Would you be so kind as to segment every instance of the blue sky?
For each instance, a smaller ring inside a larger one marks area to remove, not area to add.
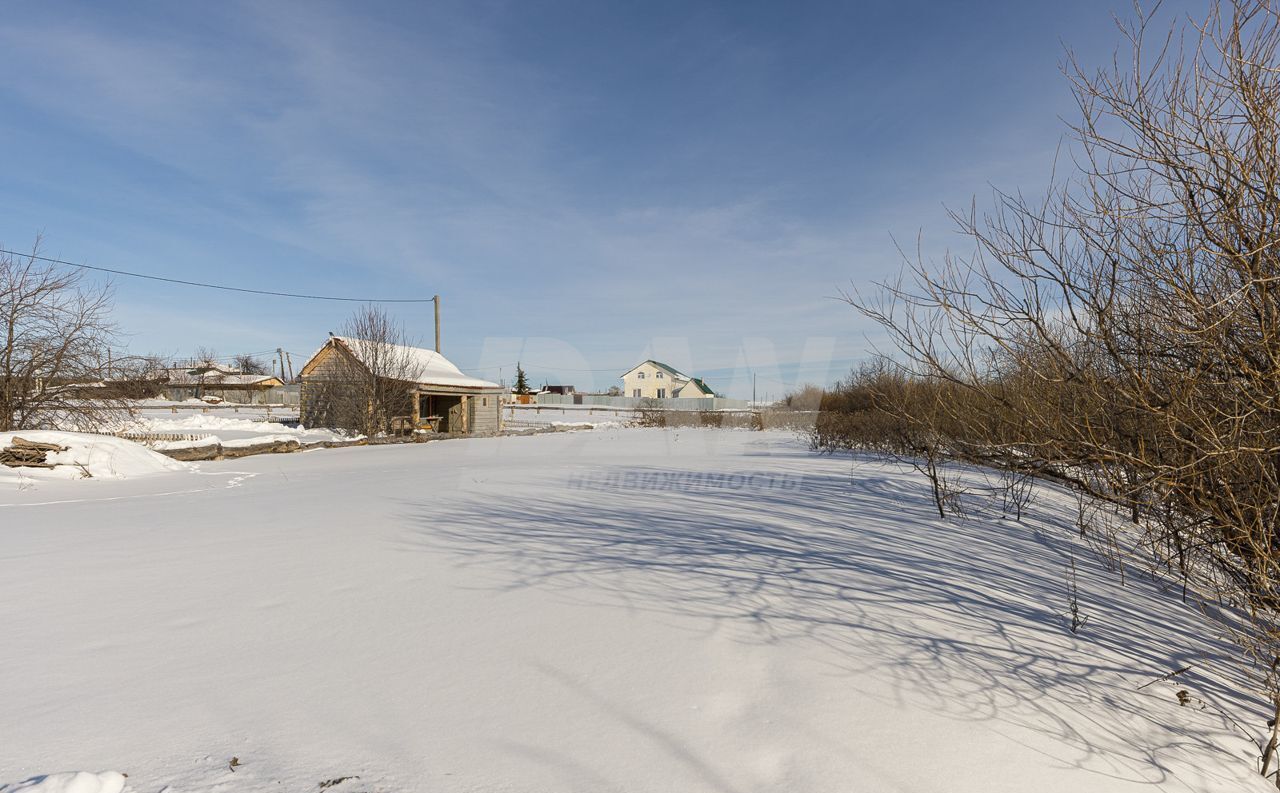
[[[774,397],[800,381],[829,382],[864,354],[875,329],[832,295],[892,275],[901,267],[891,237],[913,241],[919,232],[929,252],[960,244],[943,211],[1000,188],[1036,190],[1044,184],[1073,103],[1058,69],[1066,42],[1087,62],[1104,62],[1118,41],[1110,15],[1129,8],[1120,2],[663,2],[81,3],[8,1],[0,25],[6,67],[0,71],[0,158],[0,247],[24,249],[42,232],[45,255],[158,275],[256,288],[370,298],[443,296],[445,353],[469,372],[510,381],[517,358],[535,379],[606,389],[634,362],[656,356],[735,396],[749,395],[751,375]],[[116,278],[116,315],[132,351],[186,355],[202,344],[227,355],[282,347],[304,358],[341,325],[352,305],[248,296]],[[388,306],[416,338],[431,344],[431,306]],[[1200,4],[1174,4],[1165,11],[1201,13]]]

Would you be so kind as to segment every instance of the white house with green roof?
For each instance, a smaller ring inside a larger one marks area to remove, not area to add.
[[[650,359],[639,364],[626,372],[621,376],[624,382],[623,396],[635,398],[712,398],[716,395],[703,380],[685,374],[663,363]]]

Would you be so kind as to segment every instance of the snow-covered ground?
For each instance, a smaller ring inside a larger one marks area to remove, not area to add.
[[[120,793],[125,789],[126,777],[118,772],[82,772],[66,772],[36,776],[13,785],[0,787],[2,793]]]
[[[133,793],[310,790],[348,791],[975,791],[1225,791],[1274,789],[1254,773],[1250,738],[1264,730],[1265,713],[1228,671],[1212,671],[1231,649],[1210,639],[1198,611],[1131,570],[1124,587],[1073,539],[1071,499],[1046,490],[1023,525],[974,509],[968,519],[938,520],[922,477],[890,465],[813,455],[783,432],[614,429],[253,457],[110,481],[44,480],[0,493],[0,792],[36,789],[42,775],[79,770],[124,772]],[[1065,569],[1075,556],[1085,625],[1076,636],[1066,629]],[[1172,682],[1141,685],[1189,663],[1196,668]],[[1178,689],[1195,699],[1179,707]]]

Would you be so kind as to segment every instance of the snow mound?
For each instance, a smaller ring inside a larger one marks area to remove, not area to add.
[[[13,438],[18,437],[31,441],[56,444],[68,449],[64,452],[49,452],[44,459],[56,468],[0,468],[0,473],[15,476],[20,472],[26,476],[79,479],[87,476],[99,479],[124,479],[189,469],[188,465],[159,454],[135,442],[111,436],[55,431],[24,431],[0,433],[0,449],[12,445]]]
[[[342,432],[326,429],[310,429],[257,418],[243,418],[200,413],[182,416],[141,416],[120,428],[124,430],[143,433],[198,433],[213,436],[201,441],[159,441],[147,444],[150,448],[170,450],[195,447],[217,442],[226,445],[252,445],[280,440],[293,440],[304,443],[342,440],[347,438]]]
[[[279,434],[270,434],[260,435],[248,438],[233,439],[223,441],[221,445],[226,448],[243,448],[266,444],[290,442],[297,442],[299,439],[297,434],[277,433]]]
[[[273,422],[249,419],[198,414],[176,418],[143,418],[136,421],[133,427],[140,431],[163,432],[202,430],[229,430],[262,431],[266,429],[276,433],[289,432],[300,434],[298,430]]]
[[[120,793],[124,789],[126,777],[122,773],[109,771],[97,773],[81,771],[60,773],[34,777],[13,786],[0,786],[0,793]]]
[[[577,422],[557,421],[551,421],[548,426],[561,430],[588,430],[611,429],[621,428],[624,426],[621,422],[615,421],[598,421],[594,422],[586,421]]]

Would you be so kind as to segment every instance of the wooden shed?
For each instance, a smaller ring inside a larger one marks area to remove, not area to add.
[[[332,335],[301,369],[300,422],[306,426],[340,426],[333,415],[334,391],[361,389],[372,379],[381,380],[394,406],[391,418],[395,426],[458,434],[486,434],[499,432],[502,427],[502,398],[505,390],[498,384],[468,376],[437,351],[422,348],[371,342]]]

